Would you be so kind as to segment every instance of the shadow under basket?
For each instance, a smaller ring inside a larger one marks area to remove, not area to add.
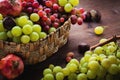
[[[47,36],[45,39],[41,39],[35,42],[31,42],[26,44],[18,44],[14,42],[9,42],[1,40],[0,41],[0,59],[1,59],[7,55],[8,54],[12,53],[17,55],[23,58],[23,60],[26,65],[31,64],[33,64],[44,61],[45,60],[50,56],[56,52],[57,52],[59,48],[63,46],[67,41],[68,40],[69,32],[71,25],[71,23],[69,19],[68,21],[67,21],[61,26],[55,31],[57,32],[53,32],[48,35]]]

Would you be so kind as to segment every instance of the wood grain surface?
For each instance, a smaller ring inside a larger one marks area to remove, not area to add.
[[[37,65],[32,65],[26,66],[24,71],[22,75],[21,75],[17,78],[14,80],[40,80],[41,76],[42,76],[43,70],[44,69],[50,65],[48,64],[61,65],[63,68],[66,64],[65,59],[66,53],[70,52],[71,51],[75,53],[75,58],[77,58],[79,60],[83,55],[80,53],[78,53],[78,44],[83,42],[87,43],[91,46],[95,45],[101,38],[108,38],[114,35],[120,35],[120,0],[80,0],[80,5],[77,7],[82,7],[86,10],[88,11],[92,9],[98,10],[100,11],[102,15],[102,19],[100,23],[90,22],[92,23],[82,23],[84,24],[80,26],[76,24],[77,25],[71,25],[72,27],[70,31],[69,40],[68,38],[68,43],[63,47],[59,49],[59,51],[45,61],[41,63],[35,64]],[[99,36],[98,36],[93,33],[93,29],[97,26],[100,26],[98,25],[106,27],[105,28],[103,35]]]

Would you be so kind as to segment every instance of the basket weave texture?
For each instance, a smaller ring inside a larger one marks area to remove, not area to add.
[[[56,32],[51,33],[44,39],[38,40],[38,41],[25,44],[18,44],[14,42],[9,42],[0,40],[0,59],[6,56],[7,54],[12,53],[16,54],[22,57],[25,64],[33,64],[44,61],[45,60],[50,56],[56,52],[57,52],[59,48],[63,46],[67,41],[69,35],[69,31],[71,26],[70,20],[67,21],[61,26],[56,30]]]

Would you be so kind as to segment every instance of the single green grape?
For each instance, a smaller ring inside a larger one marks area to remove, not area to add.
[[[80,60],[80,63],[81,65],[85,63],[86,62],[87,62],[83,56]]]
[[[45,76],[47,74],[52,74],[53,73],[51,69],[47,68],[45,70],[44,68],[43,75]]]
[[[31,21],[35,22],[39,21],[40,18],[38,14],[36,13],[32,13],[30,16]]]
[[[87,74],[86,74],[89,80],[90,79],[95,79],[96,77],[96,72],[89,70],[88,70]]]
[[[88,62],[91,57],[91,54],[85,54],[84,57],[85,61],[87,61]]]
[[[24,34],[31,34],[33,30],[31,25],[27,24],[23,26],[22,31]]]
[[[40,33],[42,29],[40,25],[36,24],[35,23],[32,27],[34,33],[35,32]]]
[[[5,30],[4,25],[3,27],[3,22],[4,21],[0,20],[0,32],[4,32]]]
[[[30,20],[28,20],[27,23],[28,24],[32,26],[33,26],[33,22]]]
[[[70,71],[71,72],[76,72],[78,70],[78,66],[74,63],[70,63],[67,67]]]
[[[32,32],[30,35],[30,40],[34,42],[35,41],[39,40],[39,34],[36,32]]]
[[[79,0],[69,0],[69,4],[70,2],[73,6],[77,6],[79,4]]]
[[[65,4],[64,8],[65,12],[71,12],[73,8],[72,4],[68,3],[66,4]]]
[[[97,26],[94,30],[95,34],[99,35],[103,34],[104,30],[105,29],[101,26]]]
[[[62,72],[62,70],[61,66],[55,66],[53,69],[53,73],[55,74],[59,72]]]
[[[97,57],[92,56],[91,58],[90,56],[89,62],[92,61],[97,61]]]
[[[107,57],[105,54],[100,54],[99,57],[100,57],[100,61],[101,61]]]
[[[119,70],[119,68],[117,64],[110,64],[112,65],[108,68],[108,72],[113,75],[117,74]]]
[[[104,78],[107,72],[107,71],[104,67],[100,66],[99,71],[97,73],[97,77]]]
[[[108,58],[109,59],[111,64],[116,64],[117,63],[117,59],[116,56],[112,55],[109,55]]]
[[[39,34],[39,38],[42,39],[46,38],[47,36],[48,35],[44,32],[40,32]]]
[[[23,16],[19,17],[17,20],[16,18],[18,25],[22,27],[28,23],[28,18],[26,16]]]
[[[75,73],[70,73],[68,76],[68,80],[77,80],[77,74]]]
[[[56,76],[56,80],[63,80],[64,78],[64,74],[62,72],[58,72],[57,74],[56,72],[55,78]]]
[[[113,47],[117,46],[115,42],[111,42],[107,44],[110,46],[115,46]]]
[[[21,43],[21,37],[20,36],[18,37],[13,37],[13,42],[20,43]]]
[[[85,54],[89,54],[92,55],[93,53],[93,52],[89,50],[90,51],[86,51]]]
[[[47,74],[45,75],[43,80],[55,80],[53,74]]]
[[[55,32],[56,30],[56,28],[52,27],[49,29],[49,33]]]
[[[8,36],[7,38],[7,33],[5,32],[0,32],[0,40],[7,40]]]
[[[70,74],[70,70],[66,67],[62,69],[62,71],[64,75],[64,76],[68,76]]]
[[[88,76],[84,73],[81,73],[77,75],[77,80],[88,80],[87,77]]]
[[[112,53],[117,49],[113,46],[108,46],[107,49],[109,52],[110,53]]]
[[[13,38],[13,36],[10,30],[9,32],[8,30],[7,35],[9,38]]]
[[[87,68],[88,66],[88,62],[86,62],[81,65],[81,66]]]
[[[73,63],[77,65],[78,67],[79,65],[79,61],[78,60],[74,58],[75,59],[71,59],[70,62],[71,63]]]
[[[21,42],[25,44],[30,42],[30,37],[27,35],[22,35],[21,38]]]
[[[12,28],[11,32],[14,37],[18,37],[22,35],[22,31],[21,27],[17,26],[16,26]]]
[[[88,69],[85,67],[81,67],[80,70],[81,73],[87,73]]]
[[[49,70],[50,68],[52,71],[55,66],[52,64],[50,64],[49,66]]]
[[[99,65],[98,61],[90,61],[88,64],[89,69],[94,71],[98,71],[100,67],[100,63]]]
[[[104,54],[105,52],[103,48],[103,47],[98,46],[98,47],[95,48],[94,51],[95,54]]]
[[[106,69],[108,69],[110,67],[111,63],[109,59],[108,58],[104,58],[101,62],[101,65]]]
[[[68,1],[66,0],[58,0],[59,5],[61,6],[65,6],[65,3],[66,5]]]

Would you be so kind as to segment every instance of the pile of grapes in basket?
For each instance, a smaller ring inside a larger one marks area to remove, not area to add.
[[[56,31],[57,28],[64,24],[64,22],[68,20],[71,16],[71,22],[74,24],[78,23],[80,26],[82,23],[84,18],[85,18],[83,14],[85,9],[81,8],[78,9],[74,7],[79,4],[79,0],[1,0],[0,3],[0,40],[8,41],[12,42],[21,43],[27,44],[26,43],[37,41],[37,40],[45,38],[49,33]]]
[[[118,46],[118,43],[112,42],[106,44],[105,45],[96,47],[94,50],[90,50],[85,52],[84,56],[79,60],[78,60],[74,58],[69,61],[66,65],[65,67],[57,66],[52,65],[54,64],[50,64],[49,67],[43,70],[43,78],[40,80],[120,80],[120,75],[119,77],[120,73],[120,46]],[[101,38],[100,43],[106,41],[106,39],[102,39]]]

